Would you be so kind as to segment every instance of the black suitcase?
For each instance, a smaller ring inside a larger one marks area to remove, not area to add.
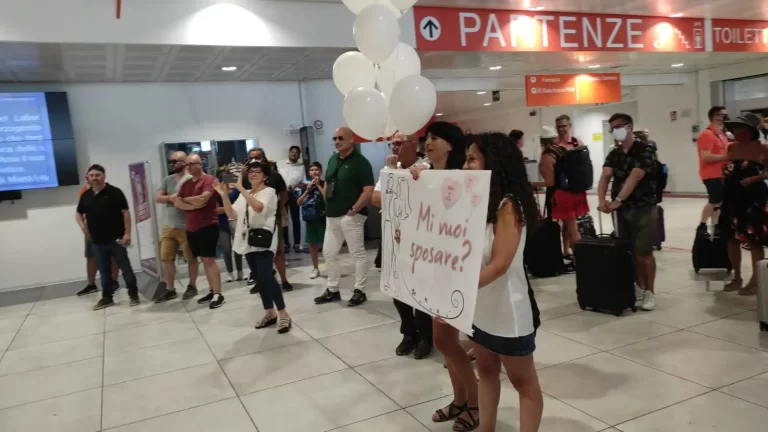
[[[724,236],[717,234],[710,234],[707,232],[697,231],[692,249],[692,262],[694,270],[698,273],[701,269],[725,269],[728,273],[733,269],[727,251],[727,240]]]
[[[527,236],[524,252],[524,264],[527,268],[531,276],[538,278],[546,278],[559,276],[565,272],[565,265],[563,261],[562,251],[561,232],[560,225],[548,217],[542,216],[535,229],[529,232]],[[537,204],[538,206],[538,196],[536,193]]]
[[[617,316],[621,315],[627,308],[636,313],[634,286],[634,267],[631,252],[627,241],[610,235],[603,234],[602,221],[599,216],[600,233],[597,238],[583,238],[576,243],[574,250],[576,266],[576,289],[579,306],[584,310],[591,310],[597,312],[610,312]]]

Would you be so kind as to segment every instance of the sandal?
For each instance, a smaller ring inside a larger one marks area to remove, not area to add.
[[[289,332],[292,326],[292,321],[290,317],[286,317],[288,318],[280,318],[278,322],[277,331],[277,333],[282,334]]]
[[[738,295],[743,296],[748,296],[757,295],[758,288],[756,283],[750,282],[741,289],[738,291]]]
[[[269,318],[268,316],[264,316],[255,326],[256,329],[260,329],[268,327],[276,324],[278,321],[277,317],[273,317]]]
[[[724,285],[724,287],[723,291],[726,292],[731,292],[740,291],[742,288],[742,284],[744,282],[740,279],[733,279],[728,283]]]
[[[456,419],[463,413],[466,408],[466,404],[457,405],[452,402],[448,405],[449,406],[436,410],[432,417],[432,421],[436,423],[441,423]],[[446,415],[445,409],[448,408],[448,412]],[[436,414],[437,420],[435,417]]]
[[[480,423],[479,414],[477,418],[472,415],[472,411],[479,411],[479,407],[465,407],[464,411],[469,415],[471,422],[464,419],[460,417],[457,417],[453,425],[452,430],[458,432],[465,432],[474,430],[478,428]]]

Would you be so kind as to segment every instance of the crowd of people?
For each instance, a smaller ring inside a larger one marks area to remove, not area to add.
[[[541,135],[540,181],[529,179],[522,152],[523,132],[465,135],[459,127],[447,122],[434,122],[427,127],[423,153],[419,152],[417,139],[397,133],[392,139],[386,168],[408,170],[416,182],[429,170],[488,170],[491,174],[484,246],[471,343],[454,327],[404,303],[394,300],[401,322],[402,339],[394,353],[423,360],[436,348],[444,357],[453,388],[454,401],[432,414],[433,422],[453,422],[454,431],[494,431],[500,394],[499,375],[503,366],[520,399],[520,431],[538,431],[544,403],[533,360],[539,313],[526,271],[523,250],[542,217],[534,194],[537,188],[545,187],[545,217],[559,221],[563,228],[561,255],[574,262],[571,252],[581,237],[579,220],[590,212],[586,191],[574,192],[562,186],[564,157],[585,148],[584,144],[572,135],[572,120],[565,115],[555,118],[555,127],[543,127]],[[320,277],[319,256],[322,249],[327,271],[327,285],[315,304],[340,301],[341,249],[345,243],[354,262],[354,288],[346,303],[352,307],[365,304],[369,265],[364,242],[364,226],[370,206],[382,207],[382,183],[376,182],[370,162],[356,149],[352,130],[341,126],[332,137],[337,152],[328,161],[325,174],[321,162],[310,162],[306,177],[299,147],[291,147],[288,160],[278,164],[268,161],[262,148],[251,149],[242,173],[233,179],[220,170],[217,178],[204,172],[197,154],[172,153],[169,159],[170,175],[161,182],[155,201],[166,206],[160,249],[165,286],[153,301],[160,303],[175,300],[175,260],[180,249],[189,265],[189,283],[181,299],[198,297],[197,282],[200,260],[210,291],[196,301],[215,310],[225,303],[216,252],[223,254],[228,281],[243,279],[243,256],[247,266],[250,292],[261,296],[265,313],[255,324],[256,330],[275,326],[279,334],[289,332],[293,324],[282,292],[294,289],[286,278],[285,257],[289,227],[293,232],[293,251],[300,251],[300,220],[304,220],[312,265],[310,279]],[[729,121],[725,108],[716,106],[709,112],[712,123],[699,140],[700,171],[710,199],[702,214],[702,225],[719,219],[718,230],[728,233],[729,249],[736,273],[726,289],[750,295],[755,287],[755,275],[743,288],[740,269],[740,244],[749,243],[754,262],[760,258],[768,235],[768,176],[763,164],[768,152],[759,140],[760,118],[749,113]],[[609,120],[614,146],[605,159],[597,188],[599,212],[616,215],[617,235],[628,239],[635,266],[636,305],[646,311],[654,310],[656,265],[652,240],[657,225],[659,194],[656,183],[659,168],[657,146],[648,139],[648,131],[636,131],[633,118],[617,112]],[[105,181],[105,168],[94,164],[87,171],[88,188],[82,192],[75,217],[85,236],[88,261],[88,285],[79,295],[95,292],[95,267],[102,276],[102,296],[93,309],[112,307],[118,267],[122,272],[132,307],[140,303],[136,282],[126,250],[131,243],[132,224],[125,194]],[[724,129],[732,130],[734,143],[728,142]]]

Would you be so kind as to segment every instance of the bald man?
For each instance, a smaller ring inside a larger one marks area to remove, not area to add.
[[[226,302],[221,292],[221,275],[216,258],[219,232],[218,217],[216,210],[217,203],[213,186],[216,178],[203,172],[201,157],[195,153],[187,157],[186,164],[187,171],[190,177],[181,185],[177,194],[173,199],[175,207],[185,212],[185,220],[188,242],[193,260],[201,259],[210,288],[210,292],[198,300],[198,304],[209,304],[210,309],[220,308]]]
[[[181,247],[185,259],[188,263],[189,269],[189,283],[182,297],[183,300],[191,299],[198,294],[196,283],[199,270],[198,262],[192,255],[187,239],[185,219],[185,211],[176,208],[173,202],[182,184],[187,181],[190,177],[186,171],[186,162],[187,154],[181,150],[171,154],[168,161],[170,175],[163,179],[160,187],[156,193],[155,202],[161,204],[165,204],[164,224],[160,240],[160,258],[163,264],[163,273],[165,284],[164,290],[155,297],[155,303],[162,303],[178,298],[174,284],[176,272],[175,263],[177,252]]]
[[[367,253],[364,246],[364,226],[368,212],[367,207],[372,197],[374,186],[373,172],[369,161],[356,150],[352,131],[346,127],[341,127],[335,131],[333,138],[337,153],[331,157],[327,165],[325,199],[327,226],[324,239],[323,252],[327,267],[328,279],[327,288],[323,294],[315,299],[315,303],[322,304],[341,300],[339,289],[341,274],[341,264],[338,257],[341,248],[345,240],[355,262],[355,282],[353,295],[348,302],[348,306],[358,306],[368,301],[364,290],[368,272]]]

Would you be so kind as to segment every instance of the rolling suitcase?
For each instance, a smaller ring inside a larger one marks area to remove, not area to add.
[[[696,273],[703,269],[725,269],[728,273],[733,269],[727,251],[727,239],[723,236],[719,234],[710,234],[707,232],[698,231],[696,234],[692,250],[692,261],[693,267]]]
[[[563,261],[562,251],[561,232],[559,224],[548,217],[542,216],[535,228],[527,236],[524,252],[524,264],[527,268],[531,276],[538,278],[546,278],[559,276],[565,272],[565,265]],[[536,196],[538,205],[538,196]]]
[[[634,267],[631,253],[628,243],[623,239],[603,234],[602,217],[598,217],[600,233],[597,238],[583,238],[577,242],[574,249],[576,265],[576,289],[579,306],[584,310],[591,310],[596,312],[605,311],[620,316],[626,309],[637,310],[635,305],[636,299],[634,291]],[[614,222],[615,227],[618,233],[618,224]]]
[[[656,207],[658,208],[657,220],[657,225],[656,229],[654,233],[654,247],[657,251],[662,249],[662,244],[666,239],[664,217],[664,209],[660,205]]]
[[[757,313],[759,324],[760,331],[768,331],[768,260],[761,260],[757,265],[757,279],[758,285],[757,302],[758,304]]]

